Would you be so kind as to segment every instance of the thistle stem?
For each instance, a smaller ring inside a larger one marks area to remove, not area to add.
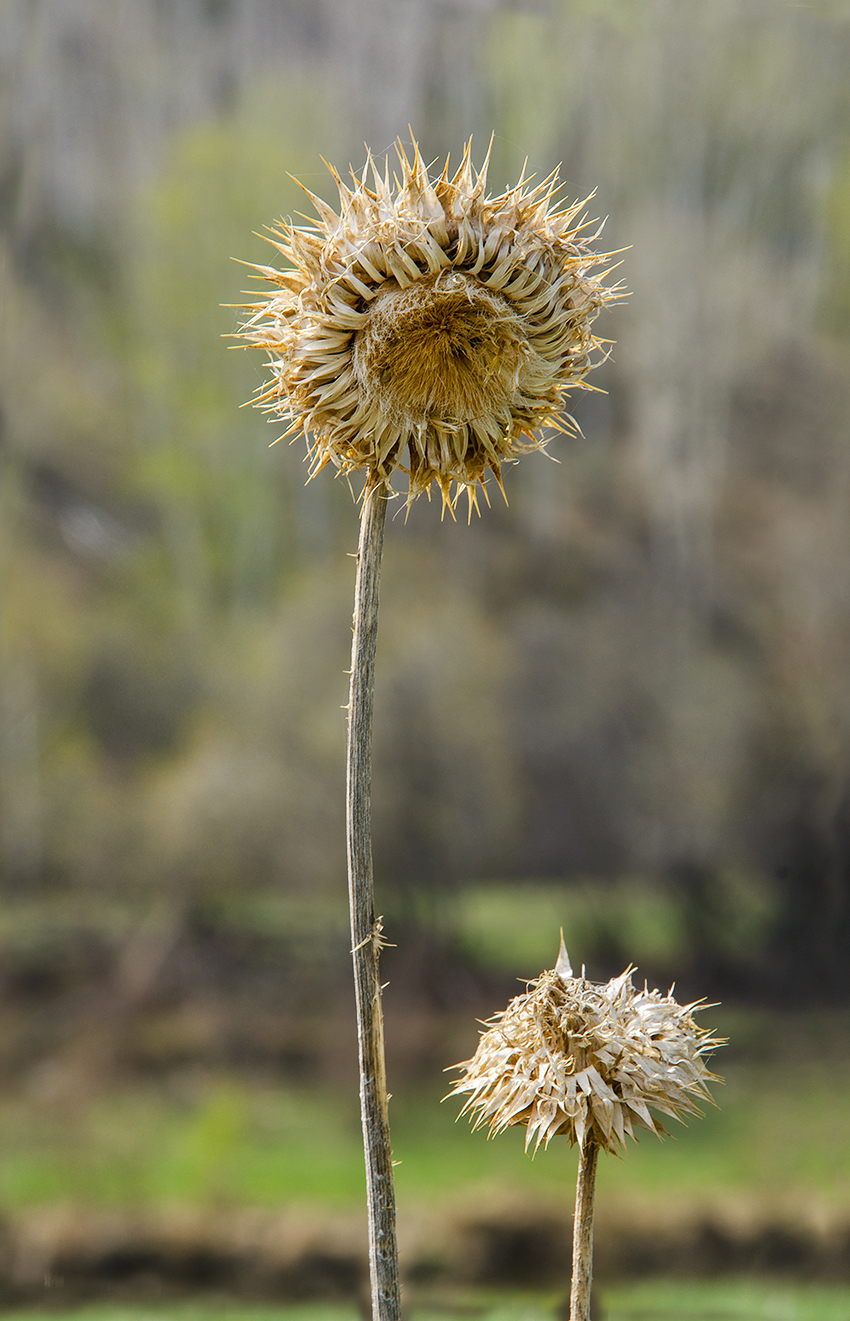
[[[596,1170],[599,1151],[598,1144],[588,1137],[581,1148],[577,1184],[573,1244],[572,1275],[570,1302],[570,1321],[590,1321],[593,1233],[593,1210]]]
[[[400,1298],[392,1160],[389,1131],[381,992],[378,968],[382,929],[374,911],[371,833],[371,755],[375,657],[377,637],[380,571],[388,491],[382,483],[372,488],[364,497],[357,562],[348,729],[347,782],[347,832],[349,893],[359,1051],[360,1091],[367,1188],[370,1271],[373,1321],[400,1321]]]

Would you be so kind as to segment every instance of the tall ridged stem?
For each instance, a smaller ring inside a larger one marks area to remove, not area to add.
[[[375,656],[377,639],[380,573],[388,490],[383,484],[373,487],[364,498],[357,560],[348,731],[347,780],[347,831],[349,892],[359,1050],[361,1111],[367,1183],[370,1269],[373,1321],[400,1321],[400,1297],[392,1159],[390,1142],[379,963],[381,927],[374,910],[371,833],[371,757]]]
[[[588,1137],[581,1148],[577,1183],[573,1243],[572,1278],[570,1301],[570,1321],[590,1321],[592,1273],[593,1225],[593,1210],[596,1172],[599,1150],[598,1144]]]

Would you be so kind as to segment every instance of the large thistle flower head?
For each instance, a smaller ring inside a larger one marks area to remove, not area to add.
[[[593,251],[581,202],[559,209],[557,172],[533,188],[523,180],[499,196],[485,196],[487,165],[474,172],[468,143],[457,173],[431,178],[414,141],[411,158],[398,143],[400,176],[382,175],[369,157],[362,176],[348,185],[329,167],[339,189],[339,213],[308,191],[319,218],[308,228],[281,221],[269,238],[288,263],[285,269],[255,266],[272,291],[248,307],[239,337],[269,353],[271,374],[255,402],[308,436],[312,474],[331,464],[342,473],[364,471],[368,486],[387,482],[396,467],[408,474],[410,500],[437,484],[445,502],[465,488],[472,504],[489,471],[501,485],[501,465],[542,444],[540,428],[570,429],[575,423],[562,413],[564,392],[580,386],[605,354],[590,328],[605,303],[621,295],[593,271],[609,258]]]
[[[636,1125],[662,1135],[667,1131],[651,1110],[675,1118],[701,1113],[695,1101],[710,1098],[706,1084],[717,1079],[706,1067],[703,1057],[723,1042],[696,1024],[693,1016],[698,1004],[680,1006],[672,996],[632,986],[632,968],[603,985],[573,975],[563,940],[557,966],[528,984],[530,989],[487,1022],[474,1057],[457,1067],[465,1071],[449,1095],[468,1095],[462,1114],[475,1114],[475,1128],[487,1123],[493,1135],[513,1125],[526,1126],[526,1148],[544,1146],[555,1136],[562,1133],[581,1148],[590,1140],[608,1152],[620,1153]]]

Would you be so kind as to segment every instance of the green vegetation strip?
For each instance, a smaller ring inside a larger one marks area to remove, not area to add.
[[[605,1291],[603,1321],[846,1321],[850,1314],[850,1289],[841,1287],[807,1286],[749,1280],[718,1282],[672,1282],[651,1280],[624,1289]]]
[[[0,1098],[0,1121],[5,1137],[0,1152],[0,1204],[8,1210],[68,1201],[97,1206],[151,1206],[170,1202],[272,1206],[296,1201],[343,1208],[360,1205],[363,1175],[356,1096],[221,1076],[175,1080],[169,1087],[127,1088],[93,1098],[33,1095]],[[845,1024],[794,1020],[790,1015],[781,1022],[789,1053],[777,1059],[741,1058],[733,1045],[717,1065],[727,1083],[715,1089],[719,1105],[688,1127],[675,1126],[670,1140],[637,1142],[625,1160],[605,1163],[599,1193],[609,1206],[617,1196],[757,1197],[772,1203],[806,1195],[844,1205],[850,1192],[850,1109],[835,1106],[835,1097],[850,1092],[850,1062]],[[575,1156],[563,1142],[532,1160],[523,1153],[523,1133],[512,1130],[495,1144],[457,1119],[457,1103],[439,1104],[448,1084],[439,1080],[419,1086],[400,1080],[391,1107],[398,1193],[403,1205],[482,1196],[496,1191],[563,1196],[565,1207],[575,1176]],[[720,1009],[705,1020],[737,1044],[759,1028]],[[831,1045],[818,1060],[816,1047],[825,1040]]]
[[[793,1285],[748,1280],[713,1283],[653,1281],[603,1292],[603,1321],[846,1321],[850,1313],[850,1288]],[[354,1306],[319,1304],[284,1307],[205,1303],[134,1306],[95,1305],[63,1314],[68,1321],[357,1321],[360,1314]],[[556,1305],[551,1297],[507,1296],[499,1300],[488,1294],[477,1301],[468,1297],[457,1313],[450,1307],[412,1307],[411,1316],[416,1321],[453,1321],[453,1316],[475,1321],[552,1321]],[[55,1321],[56,1313],[36,1310],[6,1312],[6,1321]]]

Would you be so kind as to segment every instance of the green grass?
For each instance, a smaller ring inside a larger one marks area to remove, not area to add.
[[[233,1078],[184,1079],[165,1088],[138,1086],[74,1103],[17,1096],[0,1100],[0,1206],[10,1208],[71,1201],[100,1205],[138,1205],[173,1202],[273,1205],[283,1202],[311,1202],[342,1207],[358,1205],[364,1191],[357,1096]],[[850,1108],[835,1099],[850,1094],[850,1038],[844,1018],[827,1016],[771,1019],[717,1012],[708,1021],[737,1044],[716,1062],[728,1081],[714,1089],[718,1104],[662,1142],[645,1134],[624,1160],[605,1159],[600,1172],[600,1198],[611,1201],[619,1195],[701,1197],[747,1194],[775,1204],[810,1195],[837,1202],[850,1200]],[[524,1154],[522,1130],[512,1130],[491,1141],[459,1120],[457,1101],[439,1102],[449,1083],[439,1077],[424,1085],[397,1084],[391,1110],[399,1206],[514,1193],[546,1194],[569,1201],[576,1155],[559,1140],[533,1160]]]
[[[605,1291],[601,1294],[603,1321],[846,1321],[850,1313],[850,1288],[789,1285],[749,1280],[708,1283],[655,1281]],[[64,1313],[69,1321],[358,1321],[359,1314],[353,1306],[322,1304],[279,1307],[210,1303],[134,1306],[95,1305]],[[411,1317],[418,1321],[452,1321],[454,1316],[477,1321],[552,1321],[556,1301],[549,1297],[507,1295],[501,1298],[482,1294],[466,1296],[455,1310],[449,1302],[438,1309],[412,1304]],[[18,1310],[5,1313],[6,1321],[55,1321],[56,1312]]]
[[[253,1087],[225,1077],[180,1092],[136,1088],[98,1097],[88,1104],[33,1106],[31,1100],[9,1099],[0,1109],[5,1140],[0,1149],[0,1205],[10,1208],[71,1201],[95,1205],[142,1205],[168,1202],[262,1204],[298,1201],[347,1206],[362,1198],[363,1180],[357,1099],[279,1087]]]
[[[850,1288],[794,1285],[745,1280],[723,1282],[686,1282],[648,1281],[622,1289],[604,1291],[603,1296],[605,1321],[846,1321],[850,1314]]]

